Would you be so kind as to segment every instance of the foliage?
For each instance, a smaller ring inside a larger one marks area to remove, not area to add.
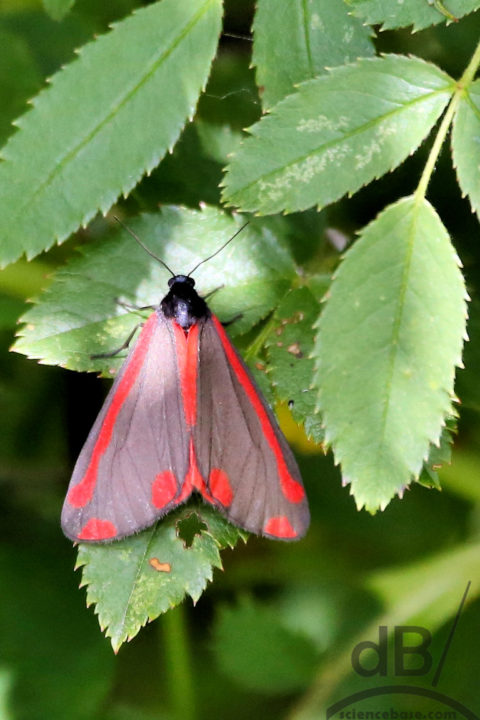
[[[350,667],[350,650],[359,639],[374,638],[380,624],[423,624],[432,631],[438,658],[467,581],[472,579],[465,622],[478,623],[479,330],[477,217],[480,213],[479,115],[480,0],[317,0],[301,1],[183,0],[97,2],[88,0],[18,0],[1,5],[0,134],[5,141],[0,164],[0,326],[5,350],[20,319],[13,355],[1,359],[0,495],[7,509],[0,553],[2,643],[0,647],[0,715],[6,719],[79,717],[121,718],[284,717],[319,718],[330,703],[362,686]],[[103,396],[103,385],[86,372],[110,378],[122,359],[91,357],[117,347],[146,314],[119,304],[153,305],[164,296],[169,274],[114,221],[116,215],[176,272],[187,272],[218,249],[248,219],[250,224],[235,241],[193,273],[198,287],[228,328],[272,406],[277,404],[287,437],[298,454],[312,510],[312,527],[305,541],[286,545],[249,537],[195,500],[142,533],[110,545],[79,545],[77,560],[87,598],[116,651],[150,621],[159,618],[114,660],[80,602],[70,571],[72,559],[56,528],[67,477]],[[480,703],[478,685],[464,668],[445,682],[449,692],[467,692],[464,702]],[[460,644],[467,656],[472,640],[465,631]],[[470,297],[469,343],[463,351]],[[175,608],[189,597],[196,608]]]

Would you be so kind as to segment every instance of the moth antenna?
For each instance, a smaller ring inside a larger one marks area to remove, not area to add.
[[[146,252],[157,261],[166,268],[169,273],[175,278],[175,274],[163,260],[151,251],[127,225],[121,220],[117,216],[113,216],[116,221],[127,231]]]
[[[217,255],[250,223],[248,220],[244,225],[240,227],[240,229],[235,232],[223,245],[212,254],[206,258],[202,260],[188,273],[187,277],[190,277],[201,265],[210,260]]]

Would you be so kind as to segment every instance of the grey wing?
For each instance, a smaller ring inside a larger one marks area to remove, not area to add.
[[[65,534],[73,540],[98,542],[117,539],[134,533],[150,525],[176,505],[188,468],[188,437],[181,395],[174,339],[170,323],[158,309],[150,316],[117,376],[76,463],[62,512],[62,528]]]
[[[198,369],[198,412],[197,425],[194,429],[194,444],[198,467],[207,487],[204,497],[218,507],[230,521],[252,532],[283,540],[297,539],[304,535],[309,525],[308,505],[297,463],[269,407],[257,387],[249,370],[231,343],[218,319],[213,316],[205,321],[201,330]]]

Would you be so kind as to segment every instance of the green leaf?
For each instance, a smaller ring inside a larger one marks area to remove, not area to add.
[[[203,504],[196,506],[190,504],[169,515],[154,526],[141,533],[110,544],[94,545],[80,544],[77,566],[82,566],[82,585],[87,585],[87,604],[95,604],[100,625],[110,639],[115,652],[126,641],[134,637],[145,624],[181,602],[188,594],[196,603],[213,575],[213,568],[222,568],[219,550],[228,546],[233,547],[240,537],[246,538],[247,533],[234,528],[213,509]],[[198,517],[198,529],[189,545],[179,536],[179,523],[187,520],[193,513]]]
[[[435,211],[427,201],[409,197],[387,208],[362,232],[362,236],[348,252],[333,281],[328,301],[320,319],[316,345],[317,367],[316,382],[319,389],[319,406],[323,410],[327,441],[333,446],[337,462],[341,463],[345,483],[349,483],[359,508],[364,506],[371,511],[384,507],[396,493],[402,493],[412,478],[417,478],[429,453],[430,443],[438,444],[445,418],[450,413],[456,364],[461,365],[462,342],[465,335],[466,292],[457,257],[444,227]]]
[[[452,133],[452,145],[453,159],[460,187],[463,193],[468,195],[473,210],[480,216],[480,169],[478,161],[478,157],[480,150],[480,82],[478,80],[465,89],[454,119]]]
[[[318,654],[312,642],[299,633],[288,628],[282,622],[276,609],[266,607],[248,600],[233,608],[224,607],[218,617],[215,628],[214,647],[218,665],[222,672],[234,682],[252,690],[272,694],[283,694],[295,691],[307,686],[314,672]],[[255,653],[251,652],[255,646]]]
[[[314,361],[311,356],[314,344],[313,326],[317,319],[320,311],[317,297],[305,286],[290,291],[280,303],[275,312],[271,322],[271,331],[266,343],[268,350],[268,374],[273,384],[278,398],[289,403],[294,420],[304,425],[306,435],[318,443],[322,442],[324,435],[320,416],[316,411],[316,392],[311,388],[314,371]],[[323,287],[326,292],[330,278],[323,276]]]
[[[75,0],[42,0],[44,8],[51,18],[57,21],[61,21],[67,14],[73,6]]]
[[[121,193],[126,195],[136,184],[144,173],[152,170],[167,151],[173,147],[186,120],[192,116],[200,92],[206,81],[220,30],[221,0],[164,0],[140,10],[82,50],[78,59],[53,77],[52,86],[34,99],[33,109],[17,122],[19,129],[3,149],[4,162],[0,164],[0,212],[1,260],[5,265],[26,252],[28,258],[64,239],[81,225],[85,225],[99,210],[106,212]]]
[[[480,0],[443,0],[439,3],[434,0],[402,0],[402,2],[385,2],[385,0],[345,0],[352,9],[353,14],[369,24],[381,24],[383,30],[413,25],[414,31],[436,24],[447,21],[449,12],[454,18],[459,18],[479,8]]]
[[[126,231],[119,228],[111,239],[82,249],[82,256],[75,258],[59,271],[48,289],[22,319],[27,324],[13,349],[50,364],[59,364],[75,370],[102,370],[110,375],[123,362],[121,358],[91,360],[91,355],[115,349],[123,343],[135,325],[142,321],[142,316],[135,312],[129,312],[119,306],[116,297],[141,306],[158,304],[167,291],[168,272],[138,246]],[[295,269],[288,251],[280,245],[271,232],[249,225],[224,251],[201,266],[195,274],[198,290],[203,294],[218,289],[208,303],[224,322],[242,314],[229,328],[230,335],[243,333],[268,314],[288,290],[295,275]],[[188,272],[199,262],[220,248],[241,226],[243,220],[232,218],[216,208],[204,207],[203,212],[166,206],[160,214],[146,214],[127,223],[144,243],[176,272]]]
[[[380,58],[361,60],[355,64],[333,69],[328,75],[300,84],[298,92],[289,96],[274,107],[271,113],[250,129],[252,136],[246,140],[232,160],[226,176],[224,195],[225,200],[246,210],[254,210],[264,214],[305,209],[315,204],[320,207],[338,199],[394,168],[418,147],[442,112],[453,92],[453,81],[438,68],[417,58],[393,55]]]
[[[370,38],[372,32],[349,14],[346,6],[342,0],[312,0],[308,3],[297,0],[279,4],[277,0],[259,0],[253,27],[254,34],[253,63],[257,69],[256,76],[258,86],[263,88],[262,100],[265,108],[271,107],[294,89],[295,84],[324,73],[327,66],[332,67],[353,61],[363,56],[374,55],[374,48]]]

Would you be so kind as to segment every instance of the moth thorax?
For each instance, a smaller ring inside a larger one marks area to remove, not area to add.
[[[195,323],[196,319],[192,314],[191,302],[178,298],[177,297],[175,305],[175,319],[178,324],[186,331],[191,325]]]

